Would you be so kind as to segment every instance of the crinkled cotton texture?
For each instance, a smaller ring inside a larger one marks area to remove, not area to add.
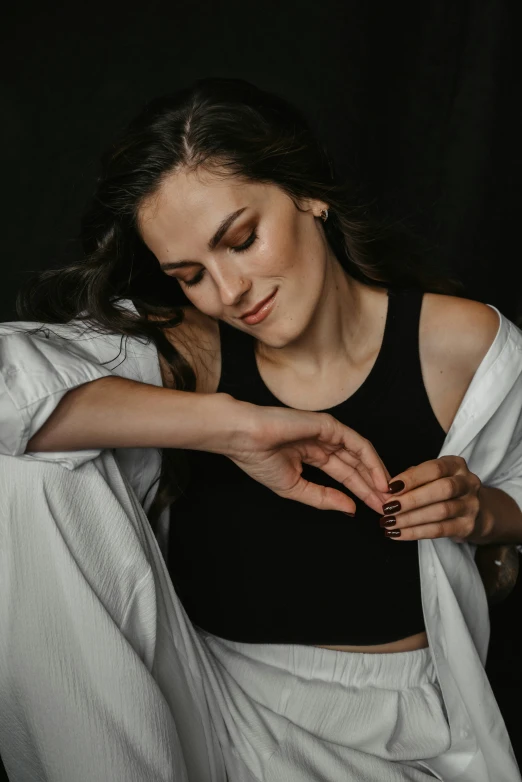
[[[429,649],[393,655],[362,655],[302,646],[239,645],[213,638],[200,639],[176,595],[146,517],[109,451],[71,471],[58,464],[0,456],[0,531],[2,538],[2,599],[0,603],[0,750],[12,782],[162,782],[166,780],[208,782],[280,782],[367,782],[423,782],[432,777],[416,761],[447,750],[451,739]]]
[[[253,644],[226,640],[198,629],[209,651],[209,659],[220,685],[213,693],[219,707],[219,718],[216,722],[219,738],[228,753],[238,756],[255,778],[266,782],[327,780],[333,782],[376,780],[380,782],[423,782],[434,778],[425,759],[440,755],[449,748],[451,739],[442,699],[429,649],[393,654],[352,653],[296,644]]]

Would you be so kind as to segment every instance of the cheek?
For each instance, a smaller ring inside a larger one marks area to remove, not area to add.
[[[281,257],[281,265],[285,272],[295,280],[300,285],[305,282],[310,290],[315,289],[317,283],[322,273],[321,250],[316,243],[313,236],[305,236],[299,235],[291,241],[286,242]]]
[[[303,251],[301,248],[299,238],[295,229],[295,226],[291,225],[288,230],[281,231],[279,235],[273,236],[273,240],[260,246],[255,261],[255,270],[253,266],[251,271],[264,276],[285,276],[296,271],[301,266]]]
[[[313,222],[297,214],[287,234],[286,248],[288,265],[296,274],[309,276],[313,279],[320,272],[323,249],[319,234]]]
[[[191,292],[186,296],[196,308],[203,313],[211,317],[218,317],[222,308],[220,303],[216,296],[202,291],[198,292]]]
[[[211,291],[205,290],[200,286],[186,287],[177,281],[178,286],[184,295],[193,306],[205,314],[213,315],[213,309],[215,309],[215,304],[212,299]]]

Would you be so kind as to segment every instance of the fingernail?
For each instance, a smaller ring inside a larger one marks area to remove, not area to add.
[[[391,527],[395,525],[396,523],[396,518],[392,516],[388,516],[390,517],[384,517],[380,519],[380,526],[383,527]]]
[[[395,513],[401,510],[401,503],[398,501],[394,501],[383,505],[383,514]]]
[[[401,532],[400,528],[395,530],[385,530],[384,533],[385,537],[399,537],[401,536]]]
[[[397,493],[401,491],[405,488],[405,483],[401,480],[390,482],[388,487],[390,493]]]
[[[349,516],[350,517],[355,517],[355,513],[345,512],[343,512],[344,514]]]

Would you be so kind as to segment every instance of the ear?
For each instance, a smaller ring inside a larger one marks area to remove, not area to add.
[[[302,198],[297,201],[298,208],[303,211],[312,212],[315,218],[320,218],[322,210],[329,209],[329,205],[324,201],[318,199],[306,198]]]

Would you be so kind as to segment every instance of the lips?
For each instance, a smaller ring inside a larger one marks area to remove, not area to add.
[[[239,317],[244,318],[248,318],[249,315],[255,315],[261,308],[265,304],[266,304],[269,299],[271,299],[275,292],[276,291],[272,291],[272,293],[264,299],[257,304],[253,308]]]
[[[271,294],[260,302],[253,308],[242,316],[241,317],[242,321],[249,325],[255,325],[265,319],[269,314],[273,307],[277,292],[277,287]]]

